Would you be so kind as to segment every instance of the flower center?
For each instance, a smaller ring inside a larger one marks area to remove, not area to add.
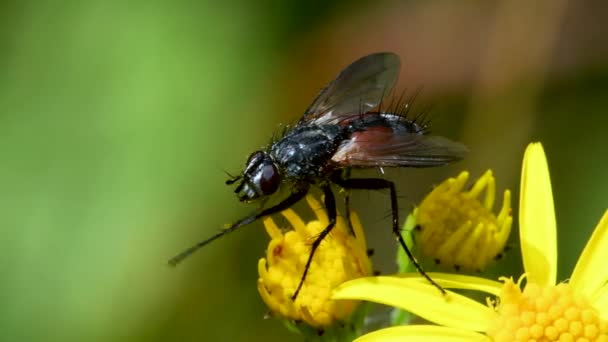
[[[562,283],[556,286],[548,286],[542,287],[533,283],[527,284],[523,291],[512,279],[502,279],[504,283],[500,297],[500,303],[493,305],[498,315],[486,333],[496,342],[531,341],[608,341],[608,322],[600,319],[598,311],[592,307],[587,299],[582,295],[573,291],[572,287],[566,283]]]

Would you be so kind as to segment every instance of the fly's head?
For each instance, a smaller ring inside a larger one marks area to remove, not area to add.
[[[241,175],[227,180],[226,184],[230,185],[238,181],[235,191],[240,201],[249,202],[267,196],[271,195],[276,192],[281,182],[281,178],[276,166],[273,161],[267,153],[262,151],[256,151],[250,155],[245,168]]]

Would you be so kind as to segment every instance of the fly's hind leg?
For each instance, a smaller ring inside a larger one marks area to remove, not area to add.
[[[344,188],[345,210],[345,217],[347,224],[349,230],[353,236],[356,236],[355,231],[353,227],[351,216],[350,199],[351,194],[350,189],[348,189]],[[349,179],[351,174],[351,170],[352,169],[348,168],[344,170],[342,175],[343,179]]]
[[[428,275],[419,264],[407,246],[402,236],[399,228],[398,207],[398,203],[396,189],[393,182],[379,178],[359,178],[345,179],[339,176],[332,177],[332,181],[338,185],[346,189],[354,189],[373,190],[390,189],[392,220],[392,229],[393,233],[411,261],[419,273],[444,294],[445,294],[445,290]]]

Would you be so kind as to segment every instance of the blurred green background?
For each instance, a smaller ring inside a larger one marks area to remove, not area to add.
[[[420,109],[432,103],[433,132],[467,143],[471,151],[467,160],[449,167],[429,170],[390,170],[386,175],[399,183],[403,215],[436,183],[466,168],[476,177],[489,167],[494,169],[500,191],[508,186],[517,193],[522,153],[527,142],[541,140],[547,152],[553,180],[559,230],[560,278],[567,278],[592,229],[608,205],[608,49],[603,2],[527,1],[362,1],[225,2],[45,1],[3,2],[0,6],[0,224],[1,229],[0,334],[1,341],[281,341],[293,337],[275,320],[263,320],[265,308],[255,289],[257,261],[264,254],[266,237],[259,222],[204,249],[175,269],[165,266],[169,257],[254,208],[239,203],[225,183],[225,170],[237,174],[249,153],[265,145],[279,124],[295,121],[324,84],[351,61],[371,52],[394,51],[403,58],[399,89],[423,89]],[[384,272],[394,271],[394,246],[386,216],[389,198],[383,193],[355,193],[354,206],[360,208],[376,264]],[[514,230],[513,248],[495,274],[521,271]]]

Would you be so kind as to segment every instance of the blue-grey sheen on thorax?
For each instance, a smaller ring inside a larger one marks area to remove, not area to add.
[[[306,178],[319,177],[319,167],[327,166],[326,164],[331,158],[343,140],[342,136],[347,135],[347,129],[338,125],[321,125],[317,126],[307,126],[299,127],[291,131],[272,146],[270,151],[270,155],[288,177]]]

